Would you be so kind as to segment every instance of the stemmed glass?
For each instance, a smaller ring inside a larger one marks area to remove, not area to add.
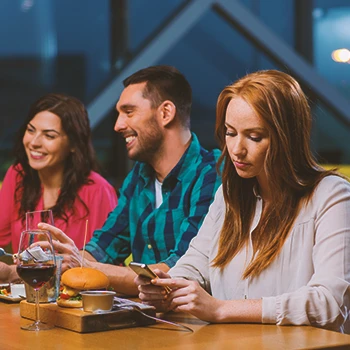
[[[21,329],[36,331],[49,329],[53,328],[53,325],[44,324],[40,321],[39,312],[39,294],[40,288],[54,276],[56,271],[56,264],[54,250],[50,233],[44,230],[26,230],[21,233],[19,248],[17,256],[17,272],[21,279],[26,283],[33,287],[35,291],[36,315],[36,321],[28,326],[22,326]]]
[[[54,226],[54,222],[52,210],[42,210],[38,211],[26,212],[26,230],[37,230],[38,228],[38,223],[43,222],[51,225]]]
[[[25,216],[26,222],[26,230],[38,230],[38,224],[41,222],[49,224],[54,226],[54,222],[52,210],[48,209],[49,210],[42,210],[27,212]],[[29,302],[33,302],[35,299],[35,290],[28,284],[26,284],[25,288],[27,300]],[[40,290],[39,298],[39,302],[47,302],[48,298],[47,294],[48,290],[44,288]],[[54,278],[46,287],[50,289],[55,282]]]

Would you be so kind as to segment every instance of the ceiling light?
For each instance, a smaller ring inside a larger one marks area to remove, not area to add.
[[[350,51],[347,49],[343,48],[343,49],[334,50],[332,53],[332,58],[335,62],[348,63],[346,62],[350,63]]]

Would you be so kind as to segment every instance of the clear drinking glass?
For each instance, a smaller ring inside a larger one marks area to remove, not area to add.
[[[39,310],[39,292],[41,287],[53,277],[56,271],[56,264],[54,250],[50,233],[44,230],[26,230],[21,233],[19,248],[17,256],[17,273],[23,281],[35,289],[36,313],[36,321],[28,326],[21,326],[22,329],[35,331],[51,329],[55,326],[52,325],[45,324],[40,321]]]
[[[26,230],[38,230],[38,223],[43,222],[54,226],[54,222],[52,210],[48,209],[49,210],[43,210],[28,212],[26,212]],[[57,280],[57,277],[55,277],[41,289],[39,295],[39,302],[51,302],[56,295],[51,295],[53,291],[53,286]],[[35,302],[35,293],[36,295],[35,289],[28,284],[25,285],[27,301],[32,303]],[[56,268],[57,266],[57,260],[56,262]]]
[[[37,230],[38,228],[38,223],[43,222],[51,225],[54,226],[54,222],[52,210],[40,210],[42,211],[38,211],[28,212],[26,214],[26,230]]]

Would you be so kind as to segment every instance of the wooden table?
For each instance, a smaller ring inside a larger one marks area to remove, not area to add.
[[[325,348],[350,349],[350,336],[311,327],[280,327],[272,325],[231,324],[209,324],[184,314],[172,314],[168,316],[169,320],[182,323],[192,328],[195,333],[191,333],[169,326],[160,324],[144,327],[123,329],[104,332],[82,334],[58,328],[46,331],[36,332],[25,331],[20,329],[20,325],[31,321],[19,317],[19,304],[10,304],[0,301],[0,349],[18,349],[22,350],[29,349],[72,349],[76,350],[83,349],[149,349],[153,350],[162,349],[174,350],[179,349],[184,350],[188,349],[193,350],[217,349],[221,350],[230,349],[266,349],[270,350],[279,349],[320,349]]]

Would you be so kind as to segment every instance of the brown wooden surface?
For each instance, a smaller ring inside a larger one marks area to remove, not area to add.
[[[40,304],[40,320],[43,322],[56,325],[56,326],[80,333],[84,333],[111,330],[112,329],[128,328],[136,326],[154,324],[154,321],[144,317],[135,311],[127,310],[120,310],[103,314],[96,314],[85,312],[80,308],[66,308],[60,307],[55,303],[48,303],[46,304]],[[20,315],[25,318],[34,320],[36,316],[36,305],[24,300],[20,302]],[[156,316],[154,309],[150,307],[144,307],[143,312],[152,316]]]
[[[51,330],[38,332],[25,331],[20,329],[20,324],[28,324],[28,320],[20,317],[20,308],[19,304],[0,302],[0,349],[18,349],[22,350],[29,349],[72,349],[76,350],[83,349],[146,349],[193,350],[218,349],[222,350],[229,349],[266,349],[270,350],[279,349],[316,349],[327,348],[350,349],[350,336],[311,327],[281,327],[269,325],[228,324],[210,325],[195,318],[180,314],[174,314],[167,316],[169,320],[182,323],[192,328],[195,333],[190,333],[170,326],[158,324],[150,326],[115,330],[103,332],[82,334],[60,328],[55,328]]]

